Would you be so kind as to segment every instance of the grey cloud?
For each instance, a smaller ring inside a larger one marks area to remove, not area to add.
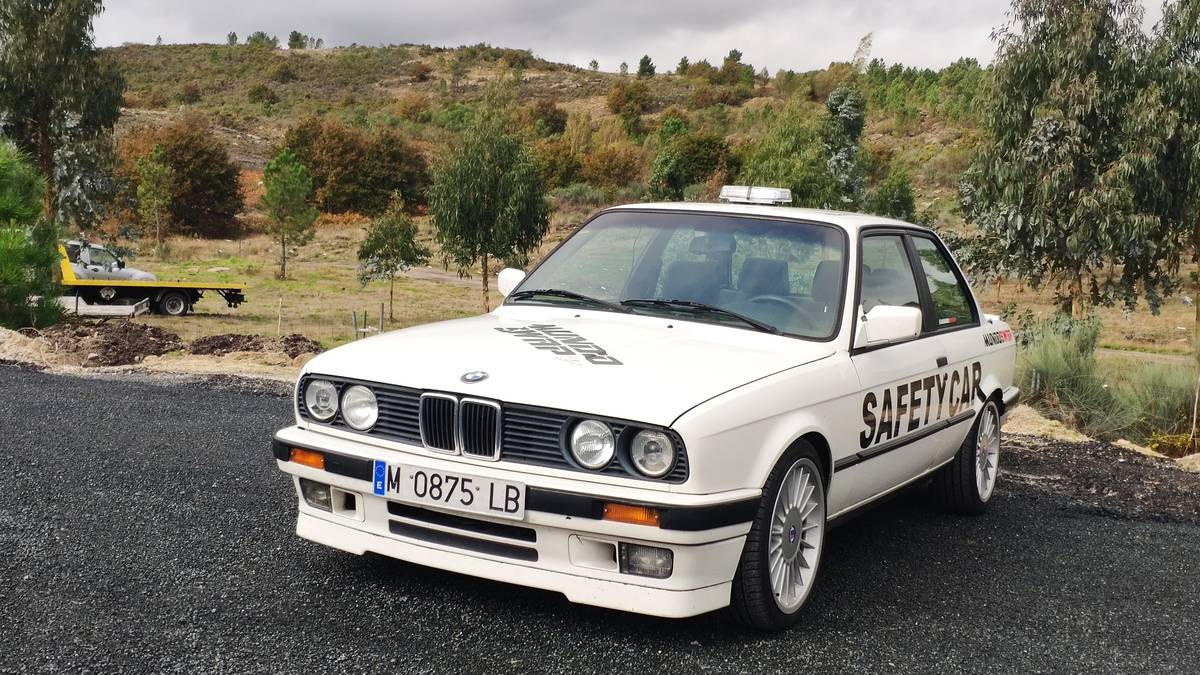
[[[771,0],[752,4],[706,0],[571,2],[563,0],[461,0],[454,2],[359,0],[355,2],[294,2],[286,0],[211,0],[201,3],[178,0],[127,0],[111,3],[96,22],[97,41],[106,46],[128,41],[151,42],[160,34],[166,42],[221,42],[230,29],[242,37],[260,28],[284,38],[291,29],[322,37],[328,45],[351,44],[426,43],[451,46],[487,42],[497,46],[529,48],[543,58],[583,65],[595,57],[605,70],[615,70],[622,60],[634,66],[642,53],[649,53],[661,71],[671,68],[681,56],[718,62],[732,47],[742,50],[746,61],[760,67],[810,69],[849,58],[863,34],[875,33],[873,56],[909,65],[940,67],[963,55],[990,62],[993,47],[988,34],[1005,20],[1007,0],[841,0]]]

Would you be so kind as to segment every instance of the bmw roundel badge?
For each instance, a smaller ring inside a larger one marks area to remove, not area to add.
[[[470,371],[461,376],[461,381],[465,383],[478,383],[488,378],[488,373],[481,371]]]

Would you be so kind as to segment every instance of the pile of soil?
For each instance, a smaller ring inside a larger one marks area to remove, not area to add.
[[[1200,523],[1200,474],[1182,469],[1174,460],[1151,457],[1126,448],[1098,441],[1074,442],[1036,436],[1006,434],[1001,463],[1004,478],[1061,493],[1098,512],[1115,517],[1148,518],[1165,521]]]
[[[236,334],[221,334],[198,338],[188,346],[188,353],[195,355],[206,355],[221,356],[234,352],[281,352],[293,359],[302,354],[316,354],[322,351],[321,346],[313,340],[298,334],[289,334],[276,339],[258,335]]]
[[[141,362],[146,356],[160,356],[169,352],[182,349],[184,345],[178,335],[150,325],[128,321],[116,321],[100,323],[61,323],[41,331],[40,337],[56,351],[78,354],[84,366],[112,366],[129,365]]]

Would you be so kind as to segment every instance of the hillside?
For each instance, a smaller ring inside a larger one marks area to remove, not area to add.
[[[415,45],[288,50],[236,45],[130,45],[106,50],[127,77],[126,106],[117,135],[139,126],[162,126],[188,110],[207,114],[235,161],[245,170],[259,169],[290,126],[310,115],[329,116],[363,129],[396,129],[431,155],[463,126],[495,80],[520,73],[514,96],[522,104],[553,100],[567,115],[584,117],[604,140],[628,142],[641,152],[642,182],[657,149],[653,133],[625,139],[605,99],[614,84],[634,81],[634,76],[592,71],[538,59],[526,51],[479,46],[445,49]],[[956,222],[952,210],[956,183],[975,137],[968,115],[943,113],[943,80],[965,80],[953,71],[959,63],[941,72],[906,69],[875,62],[867,69],[867,125],[862,139],[869,184],[893,168],[902,168],[912,177],[920,208],[929,210],[943,225]],[[846,63],[807,73],[781,72],[766,79],[749,64],[735,64],[751,76],[724,81],[729,62],[717,68],[692,64],[686,75],[660,74],[643,79],[651,96],[641,124],[651,133],[664,110],[688,116],[690,126],[722,136],[736,149],[764,133],[764,110],[783,106],[786,100],[802,101],[814,119],[823,113],[823,97],[850,72]]]

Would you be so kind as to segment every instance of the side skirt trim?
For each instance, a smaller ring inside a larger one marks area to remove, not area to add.
[[[838,472],[856,465],[872,458],[877,457],[915,442],[965,421],[973,419],[976,413],[972,408],[950,418],[931,425],[922,430],[841,459],[835,462],[834,471]]]

